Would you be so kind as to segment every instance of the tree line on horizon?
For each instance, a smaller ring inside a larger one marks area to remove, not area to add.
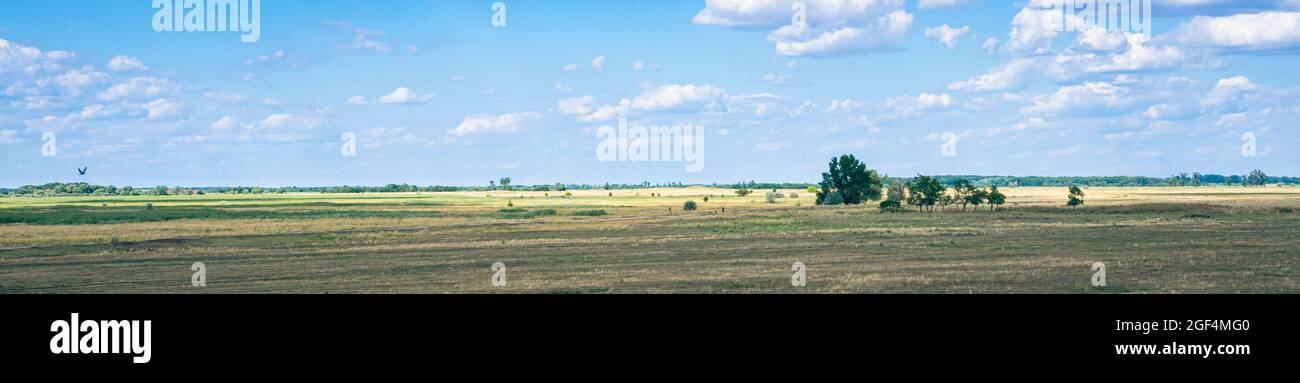
[[[394,184],[379,186],[354,186],[350,185],[307,187],[292,186],[284,187],[235,186],[231,187],[206,187],[160,186],[141,188],[129,186],[95,185],[82,182],[72,183],[48,183],[41,185],[27,185],[14,189],[0,188],[0,194],[15,196],[91,196],[95,195],[114,196],[219,194],[276,194],[306,192],[338,194],[365,193],[483,191],[523,191],[616,190],[652,188],[680,188],[700,186],[744,190],[785,189],[805,189],[820,185],[816,183],[782,182],[758,182],[754,181],[730,183],[690,184],[678,182],[656,183],[647,182],[637,183],[572,184],[563,183],[530,185],[514,185],[508,176],[497,180],[490,180],[487,186],[465,186]],[[1094,187],[1117,186],[1135,187],[1148,186],[1204,186],[1215,185],[1238,186],[1261,186],[1269,184],[1300,184],[1300,177],[1287,177],[1269,176],[1259,169],[1246,174],[1226,176],[1217,174],[1179,173],[1166,178],[1130,176],[1093,176],[1087,177],[942,175],[928,176],[940,185],[950,188],[960,183],[964,189],[967,184],[977,188],[1002,187],[1016,187],[1089,186]],[[896,177],[889,179],[905,186],[919,177]]]

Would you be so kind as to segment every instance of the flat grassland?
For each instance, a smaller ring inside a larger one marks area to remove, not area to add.
[[[1300,188],[1203,187],[1199,188],[1088,188],[1085,208],[1065,209],[1066,188],[1004,188],[1009,201],[1001,210],[883,213],[873,206],[814,207],[814,196],[801,190],[782,190],[788,196],[767,204],[762,191],[740,198],[728,189],[696,188],[553,192],[476,192],[384,194],[298,194],[137,197],[0,198],[0,293],[1300,293]],[[791,287],[791,264],[807,264],[807,287]],[[193,262],[206,264],[207,287],[190,287]],[[1094,261],[1105,263],[1107,287],[1091,287]],[[493,288],[491,264],[505,263],[507,286]],[[686,200],[697,201],[698,211],[681,211]]]

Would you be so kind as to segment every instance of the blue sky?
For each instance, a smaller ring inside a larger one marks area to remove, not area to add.
[[[648,1],[506,1],[506,26],[493,26],[492,1],[260,1],[259,41],[242,43],[239,32],[155,32],[152,0],[94,1],[0,1],[0,188],[55,181],[144,186],[413,184],[478,185],[507,175],[519,183],[815,181],[831,156],[851,152],[885,174],[1108,175],[1166,176],[1178,172],[1241,174],[1257,168],[1275,175],[1300,175],[1300,76],[1300,1],[1154,1],[1151,36],[1094,28],[1064,33],[1045,1],[937,0],[805,0],[806,26],[791,27],[792,0]],[[693,125],[705,127],[704,170],[688,173],[680,162],[598,162],[599,126],[616,125],[621,116],[634,125]],[[356,136],[356,156],[341,155],[344,133]],[[46,132],[55,136],[56,155],[42,156]],[[1254,136],[1254,156],[1243,155],[1244,135]],[[943,154],[952,136],[956,153]],[[90,167],[87,176],[76,176],[76,167]]]

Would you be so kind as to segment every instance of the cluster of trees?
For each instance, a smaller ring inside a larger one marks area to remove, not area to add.
[[[84,196],[88,195],[119,196],[144,195],[157,193],[154,189],[138,190],[132,187],[125,187],[119,188],[115,186],[93,185],[85,183],[49,183],[42,185],[27,185],[11,190],[10,194],[18,196]],[[167,187],[158,187],[165,192]]]
[[[992,210],[1005,203],[1006,197],[995,186],[985,189],[976,187],[969,181],[960,179],[953,182],[951,191],[936,177],[919,175],[904,182],[900,180],[890,180],[886,199],[880,203],[880,209],[887,211],[900,211],[903,204],[916,206],[923,211],[932,211],[952,205],[959,205],[963,211],[968,207],[975,208],[987,203]],[[818,205],[860,204],[869,201],[880,200],[885,190],[883,177],[873,170],[869,169],[853,155],[846,154],[832,159],[828,165],[828,171],[822,174],[823,179],[816,192]]]

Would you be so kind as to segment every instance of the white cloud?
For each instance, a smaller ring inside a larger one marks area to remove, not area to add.
[[[1240,101],[1244,94],[1248,91],[1259,88],[1248,78],[1241,75],[1222,79],[1217,82],[1215,87],[1201,100],[1202,105],[1211,106],[1219,106]]]
[[[1114,116],[1122,114],[1134,105],[1134,101],[1130,96],[1130,90],[1110,83],[1100,82],[1087,82],[1079,85],[1064,86],[1051,94],[1036,97],[1030,105],[1023,107],[1021,111],[1028,114],[1053,115],[1091,116],[1101,115]]]
[[[224,116],[219,119],[211,124],[210,127],[213,130],[226,130],[232,128],[234,125],[234,121],[232,117],[228,116]]]
[[[1000,41],[996,38],[989,37],[991,38],[986,39],[982,45],[982,49],[984,50],[986,54],[995,54],[999,46]]]
[[[137,77],[126,81],[115,84],[100,94],[99,98],[106,101],[110,101],[129,98],[153,98],[160,95],[171,93],[177,91],[179,87],[168,80],[149,77]]]
[[[78,116],[79,120],[90,120],[102,118],[112,117],[123,113],[122,107],[116,106],[108,106],[101,104],[91,104],[84,107]]]
[[[378,98],[372,102],[368,101],[364,96],[358,95],[351,96],[346,101],[350,105],[358,106],[371,104],[394,105],[400,105],[423,104],[431,100],[435,94],[419,94],[406,87],[398,87],[393,91]]]
[[[0,38],[0,74],[13,72],[28,75],[33,75],[43,71],[56,71],[62,69],[61,61],[71,58],[75,54],[64,51],[56,51],[44,52],[37,48],[23,45]]]
[[[146,70],[149,68],[136,58],[123,55],[119,55],[114,57],[108,62],[107,67],[109,70],[118,72],[127,71],[133,71]]]
[[[1220,17],[1198,16],[1179,26],[1169,34],[1170,38],[1183,44],[1218,48],[1237,51],[1262,51],[1288,49],[1300,47],[1300,12],[1272,12],[1238,14]]]
[[[825,110],[826,113],[844,112],[854,112],[863,108],[866,106],[866,102],[857,101],[850,99],[846,99],[842,100],[832,100],[829,106]]]
[[[108,75],[101,72],[95,71],[93,67],[88,66],[71,70],[65,73],[54,77],[42,79],[37,81],[37,85],[43,87],[50,85],[55,85],[67,92],[70,95],[75,96],[81,94],[81,89],[87,86],[104,82],[108,80]]]
[[[572,63],[567,65],[562,68],[562,71],[569,72],[574,72],[578,70],[578,65],[576,64],[572,64]]]
[[[480,114],[467,117],[455,128],[449,130],[448,134],[454,136],[465,136],[486,133],[504,133],[513,132],[519,130],[522,124],[540,118],[539,114],[535,112],[522,112],[520,113],[510,113],[498,115],[486,114]]]
[[[968,4],[971,0],[919,0],[918,8],[924,10],[934,9],[953,8],[959,7]]]
[[[919,96],[912,96],[908,95],[902,96],[892,97],[886,100],[886,106],[894,111],[898,114],[908,114],[917,113],[925,111],[948,109],[955,104],[954,98],[947,94],[939,94],[921,93]]]
[[[848,27],[817,32],[807,28],[783,27],[772,34],[769,39],[776,43],[776,50],[779,55],[786,56],[830,57],[864,53],[901,50],[903,41],[912,22],[912,15],[900,10],[880,17],[874,22],[860,27]]]
[[[1082,26],[1086,28],[1091,24],[1077,15],[1069,15],[1064,17],[1059,9],[1053,9],[1044,6],[1051,5],[1048,1],[1034,0],[1013,17],[1007,43],[1003,46],[1006,50],[1015,53],[1023,53],[1040,54],[1049,52],[1053,41],[1061,32],[1065,30],[1066,18],[1070,19],[1071,25]]]
[[[936,40],[950,49],[955,49],[959,42],[960,37],[970,32],[970,26],[964,26],[960,28],[954,28],[946,24],[939,26],[925,29],[925,36]]]
[[[614,117],[634,113],[654,113],[658,112],[677,113],[689,113],[724,107],[726,102],[726,90],[708,85],[680,84],[669,84],[645,90],[642,94],[630,99],[625,98],[614,104],[597,105],[593,96],[576,97],[560,100],[556,109],[566,115],[575,115],[578,121],[587,122],[605,121]]]
[[[710,0],[692,20],[695,24],[724,26],[745,29],[761,29],[772,30],[767,39],[776,45],[776,53],[786,56],[829,57],[897,50],[902,49],[902,42],[912,22],[912,15],[903,11],[903,0]],[[796,2],[805,3],[806,25],[798,26],[792,24],[793,8]]]
[[[182,103],[169,100],[165,98],[154,100],[142,106],[148,111],[147,117],[150,119],[158,119],[178,115],[181,111],[183,107]]]
[[[606,61],[606,56],[598,56],[591,61],[591,65],[593,69],[598,72],[603,72]]]
[[[584,96],[580,97],[576,97],[563,99],[557,102],[557,109],[561,114],[568,115],[586,115],[591,113],[595,108],[595,101],[594,96]]]
[[[689,84],[683,85],[671,84],[648,90],[632,100],[630,106],[633,110],[646,111],[669,111],[692,112],[715,106],[719,99],[725,95],[725,90],[707,85],[695,85]]]
[[[997,91],[1018,89],[1024,86],[1026,81],[1025,77],[1031,74],[1036,65],[1036,60],[1032,58],[1015,58],[1010,62],[996,68],[991,72],[966,80],[955,82],[948,86],[949,90],[974,92]]]

